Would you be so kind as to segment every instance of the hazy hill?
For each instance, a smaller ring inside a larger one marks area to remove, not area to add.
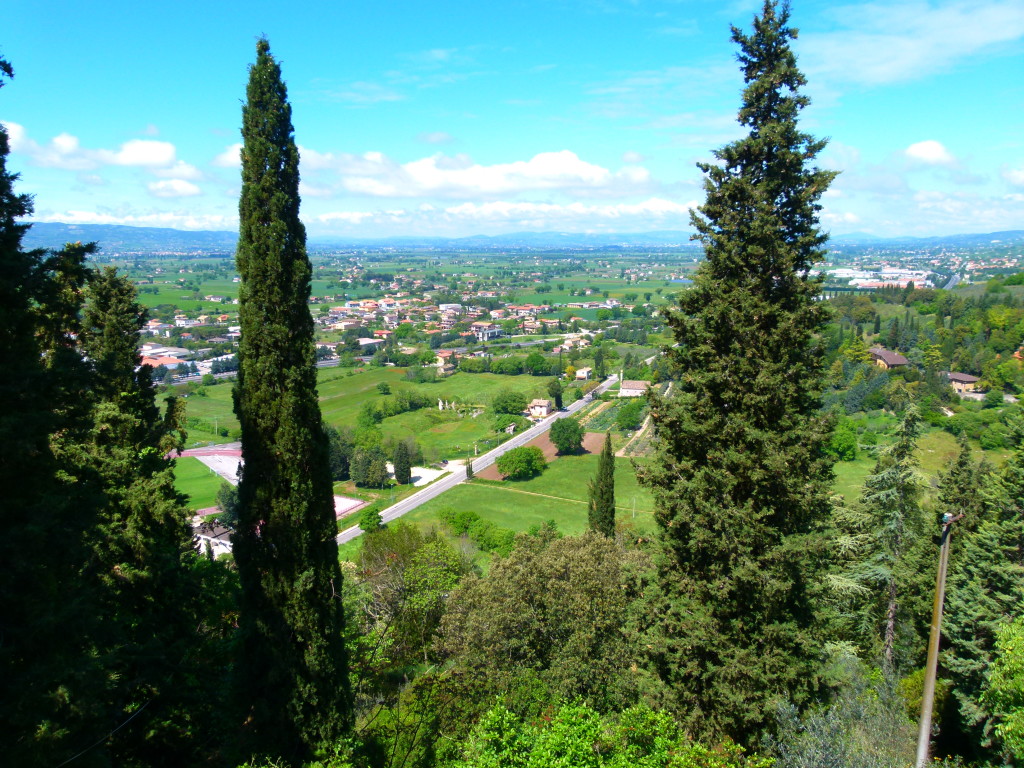
[[[654,248],[695,248],[688,231],[656,231],[644,233],[611,233],[524,232],[492,236],[480,235],[458,238],[422,237],[368,238],[334,237],[311,237],[309,243],[312,248],[342,248],[430,250],[520,250]],[[134,227],[117,225],[86,225],[41,222],[34,223],[24,239],[25,248],[58,247],[69,241],[97,241],[105,254],[130,253],[150,254],[163,253],[232,253],[237,239],[236,231],[190,231],[165,228]],[[981,234],[962,234],[919,238],[911,237],[881,238],[864,232],[834,236],[831,241],[835,245],[980,247],[1024,241],[1024,229]]]

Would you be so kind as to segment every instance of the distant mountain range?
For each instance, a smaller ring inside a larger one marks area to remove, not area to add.
[[[697,248],[687,231],[656,231],[644,233],[620,233],[606,234],[550,232],[527,232],[490,236],[479,235],[459,238],[422,237],[368,238],[328,237],[310,237],[310,249],[337,248],[425,250],[529,250],[592,249],[609,250],[635,248]],[[233,253],[237,239],[237,231],[191,231],[166,228],[133,227],[120,225],[74,224],[39,222],[32,225],[23,242],[25,248],[56,248],[67,242],[98,242],[105,254],[134,253],[147,254],[170,253]],[[830,243],[835,246],[857,246],[980,247],[1024,241],[1024,229],[982,234],[964,234],[928,237],[878,237],[864,232],[831,237]]]

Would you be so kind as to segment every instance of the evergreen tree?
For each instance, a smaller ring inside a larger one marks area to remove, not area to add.
[[[951,682],[959,710],[961,731],[969,736],[967,743],[988,749],[988,754],[974,754],[967,757],[996,759],[994,732],[995,721],[987,692],[989,685],[988,671],[996,657],[996,641],[999,629],[1007,616],[1020,616],[1024,607],[1024,516],[1024,424],[1018,420],[1013,426],[1016,447],[999,476],[993,478],[986,467],[974,464],[965,445],[960,457],[940,486],[940,511],[965,515],[954,527],[951,545],[946,608],[943,623],[943,676]]]
[[[466,476],[466,480],[470,480],[474,478],[473,459],[471,458],[466,461],[465,468]]]
[[[678,710],[695,733],[729,736],[748,743],[769,719],[779,695],[805,705],[819,686],[820,624],[815,596],[824,568],[825,528],[830,516],[831,460],[826,453],[831,423],[818,411],[824,361],[816,339],[829,315],[811,266],[822,260],[826,236],[818,227],[819,200],[836,174],[811,165],[825,143],[799,131],[796,119],[809,100],[798,92],[805,83],[789,44],[797,31],[789,26],[789,7],[767,0],[750,36],[733,27],[746,86],[738,119],[749,133],[714,153],[719,162],[699,165],[705,175],[706,202],[691,218],[706,252],[691,289],[678,295],[679,307],[666,317],[678,341],[668,352],[679,374],[678,394],[652,407],[658,446],[654,465],[644,474],[655,493],[664,556],[659,570],[663,597],[653,607],[661,639],[652,638],[654,668],[673,689]]]
[[[350,712],[340,582],[328,448],[317,400],[313,323],[307,304],[310,294],[311,267],[305,249],[305,230],[299,218],[299,164],[286,89],[266,38],[257,42],[257,62],[250,68],[246,103],[243,107],[242,183],[237,267],[241,276],[239,367],[234,406],[241,425],[244,466],[239,485],[239,525],[232,539],[242,590],[235,692],[244,711],[246,743],[257,752],[298,762],[311,756],[318,746],[334,744],[349,730]]]
[[[63,434],[81,439],[87,431],[87,408],[82,402],[84,369],[69,332],[69,301],[82,285],[68,278],[68,255],[22,250],[22,238],[30,226],[20,220],[32,213],[31,197],[14,192],[18,176],[6,170],[10,138],[0,123],[0,402],[0,481],[5,493],[0,509],[0,561],[4,564],[0,585],[0,719],[5,723],[0,745],[5,763],[22,766],[55,765],[70,759],[109,725],[100,702],[105,681],[90,642],[96,617],[94,588],[79,579],[88,555],[88,532],[95,520],[94,487],[72,467],[60,467],[51,437]],[[12,66],[0,57],[0,89],[13,74]]]
[[[918,578],[919,569],[909,564],[908,554],[922,538],[924,523],[920,506],[920,498],[923,488],[915,453],[921,430],[921,421],[917,406],[912,404],[906,410],[897,429],[894,442],[882,450],[872,473],[867,477],[860,504],[866,515],[864,556],[854,569],[854,577],[867,588],[863,615],[868,639],[880,638],[883,663],[888,670],[893,671],[896,665],[897,634],[901,627],[911,630],[913,614],[902,605]]]
[[[597,472],[589,487],[588,524],[590,529],[607,537],[613,537],[615,532],[614,462],[610,432],[608,432],[598,464]]]
[[[548,385],[547,389],[549,396],[553,399],[555,409],[561,410],[563,406],[563,388],[561,382],[555,377]]]
[[[404,485],[411,482],[411,466],[408,446],[403,440],[396,444],[393,460],[394,472],[395,481],[399,484]]]
[[[594,356],[594,371],[595,377],[599,380],[603,379],[606,375],[605,362],[605,356],[603,347],[599,346],[595,349]]]
[[[120,765],[179,764],[198,760],[202,749],[196,734],[218,699],[214,668],[201,675],[203,653],[196,637],[197,611],[202,589],[188,568],[196,558],[185,503],[174,487],[173,461],[167,455],[184,447],[183,410],[175,398],[169,398],[165,417],[158,410],[149,366],[138,368],[137,341],[146,316],[130,281],[108,268],[90,275],[79,338],[84,354],[94,370],[91,440],[84,447],[89,464],[96,469],[102,496],[87,572],[98,580],[100,621],[96,633],[96,648],[111,684],[108,695],[115,725],[136,714],[135,725],[110,742],[109,752]]]

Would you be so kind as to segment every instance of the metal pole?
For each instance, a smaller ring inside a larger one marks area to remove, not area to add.
[[[924,768],[928,761],[935,690],[941,626],[952,523],[962,518],[962,514],[955,517],[947,513],[944,517],[941,541],[939,565],[937,575],[923,693],[916,763],[917,768]]]

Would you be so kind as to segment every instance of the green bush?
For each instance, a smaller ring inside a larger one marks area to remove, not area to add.
[[[535,446],[520,446],[509,451],[498,458],[495,465],[506,479],[527,479],[541,473],[547,466],[542,450]]]

